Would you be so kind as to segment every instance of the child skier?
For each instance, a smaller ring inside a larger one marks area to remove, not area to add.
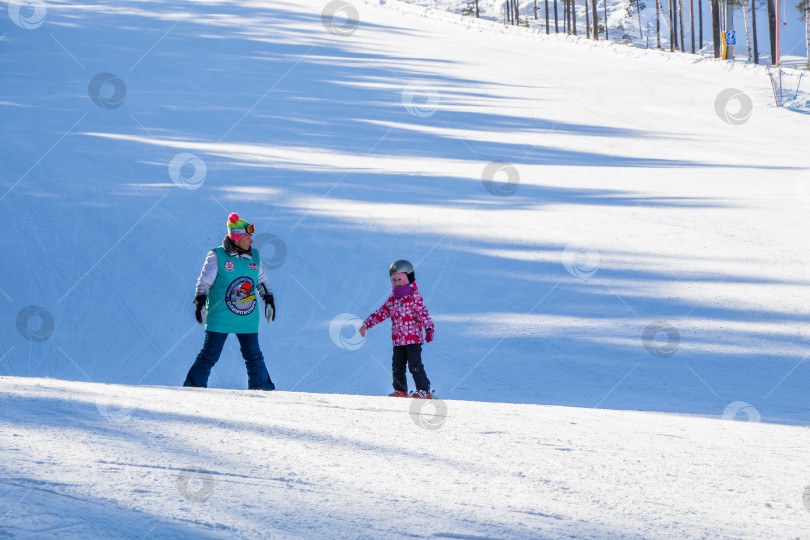
[[[258,341],[259,311],[257,295],[265,302],[264,315],[270,324],[275,318],[275,305],[270,285],[261,266],[259,252],[251,247],[254,225],[240,218],[237,213],[231,213],[227,222],[228,235],[224,238],[222,246],[210,249],[196,286],[195,315],[197,322],[205,325],[204,345],[187,375],[184,386],[191,387],[206,387],[211,370],[219,358],[229,333],[236,333],[248,373],[248,389],[274,390]]]
[[[392,285],[392,294],[382,306],[365,320],[359,330],[361,336],[365,337],[367,330],[386,319],[391,317],[393,347],[392,370],[394,392],[388,395],[394,397],[407,397],[406,364],[413,377],[416,389],[412,397],[426,399],[431,399],[430,384],[421,359],[422,342],[432,342],[434,335],[434,326],[415,281],[413,264],[406,260],[399,260],[390,265],[389,272]]]

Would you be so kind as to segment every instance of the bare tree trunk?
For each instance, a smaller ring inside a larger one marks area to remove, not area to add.
[[[537,12],[538,11],[537,6],[537,0],[534,0],[534,20],[536,20],[538,19]]]
[[[558,24],[558,15],[557,0],[554,0],[554,10],[555,30],[555,34],[559,33]]]
[[[573,28],[573,19],[572,15],[574,6],[573,5],[573,0],[568,0],[568,5],[567,20],[568,18],[567,27],[567,33],[570,35],[574,33]]]
[[[636,0],[637,14],[638,18],[639,30],[639,39],[643,41],[643,32],[640,14],[640,4],[641,0]]]
[[[704,44],[703,41],[703,27],[702,23],[703,21],[702,0],[698,0],[699,25],[699,47],[698,45],[699,50],[702,50]]]
[[[480,15],[479,6],[478,0],[475,0],[475,10],[476,18],[479,18]]]
[[[669,0],[669,52],[674,52],[678,44],[676,43],[677,37],[675,37],[676,28],[675,23],[675,9],[672,5],[675,0]]]
[[[598,28],[597,5],[597,0],[592,0],[593,32],[594,40],[598,40]]]
[[[759,64],[759,56],[757,35],[756,16],[756,0],[751,0],[751,6],[752,28],[753,50],[753,60],[755,64]]]
[[[661,13],[661,20],[663,21],[667,31],[672,32],[670,22],[667,13],[664,9],[661,0],[656,0]]]
[[[691,28],[690,32],[691,44],[691,53],[695,55],[695,36],[694,5],[694,1],[690,0],[690,20]]]
[[[605,32],[606,36],[605,39],[609,41],[609,31],[608,27],[609,27],[608,23],[607,4],[607,0],[604,0],[604,5],[605,25]]]
[[[659,49],[661,48],[660,31],[660,15],[661,9],[660,0],[655,0],[656,6],[656,26],[657,48]]]
[[[563,4],[563,21],[564,33],[568,34],[568,0],[562,0]]]
[[[563,18],[565,21],[565,35],[569,35],[571,32],[571,0],[564,0],[563,5]]]
[[[547,36],[550,32],[549,25],[549,9],[548,0],[545,0],[545,16],[546,28],[546,32]]]
[[[586,23],[586,39],[590,39],[591,30],[590,25],[590,21],[588,4],[588,0],[584,0]]]
[[[577,35],[576,16],[576,9],[575,0],[571,0],[571,14],[573,31],[573,35],[576,36]]]
[[[719,58],[721,54],[720,45],[720,21],[719,4],[718,0],[711,0],[712,29],[714,48],[714,57]]]
[[[810,69],[810,3],[806,8],[805,13],[806,33],[807,61],[806,66],[809,71]]]
[[[796,7],[800,14],[800,20],[804,20],[805,24],[807,55],[806,68],[810,71],[810,0],[803,0],[798,2]]]
[[[747,48],[747,58],[749,62],[752,60],[752,47],[750,29],[749,17],[748,13],[747,4],[748,0],[741,0],[742,5],[742,9],[744,16],[744,21],[746,34]]]
[[[684,7],[683,0],[678,0],[678,15],[680,26],[680,43],[681,45],[680,50],[683,51],[685,50],[685,44],[684,21],[684,16],[683,18]]]
[[[774,0],[767,0],[767,5],[769,24],[770,45],[771,55],[771,60],[772,64],[776,64],[776,33],[775,35],[777,20],[776,22],[776,17]]]
[[[513,11],[515,19],[515,24],[518,25],[520,24],[519,13],[519,2],[518,0],[514,0],[514,6]]]

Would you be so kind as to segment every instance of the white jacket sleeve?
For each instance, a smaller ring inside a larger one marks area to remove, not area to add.
[[[216,251],[211,250],[208,254],[197,282],[195,296],[203,295],[207,295],[217,276],[218,270],[218,263]]]
[[[266,289],[267,293],[272,295],[273,293],[269,281],[264,271],[260,266],[258,279],[259,285],[263,285]]]

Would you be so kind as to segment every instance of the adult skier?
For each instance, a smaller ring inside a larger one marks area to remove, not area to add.
[[[218,360],[228,335],[232,333],[237,335],[248,374],[248,389],[274,390],[258,341],[259,314],[257,292],[264,302],[264,314],[269,324],[275,319],[275,307],[273,295],[269,282],[262,268],[259,252],[251,247],[255,225],[240,218],[237,213],[231,213],[227,221],[227,233],[220,247],[213,248],[209,251],[196,285],[195,316],[198,323],[205,324],[205,337],[203,347],[189,371],[183,385],[189,387],[206,387],[211,370]]]

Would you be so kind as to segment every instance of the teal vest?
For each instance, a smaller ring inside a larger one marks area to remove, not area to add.
[[[209,291],[206,303],[207,313],[206,330],[224,333],[257,333],[260,319],[259,297],[257,291],[260,261],[258,250],[252,249],[252,259],[229,256],[223,247],[212,248],[216,254],[218,263],[217,276]]]

